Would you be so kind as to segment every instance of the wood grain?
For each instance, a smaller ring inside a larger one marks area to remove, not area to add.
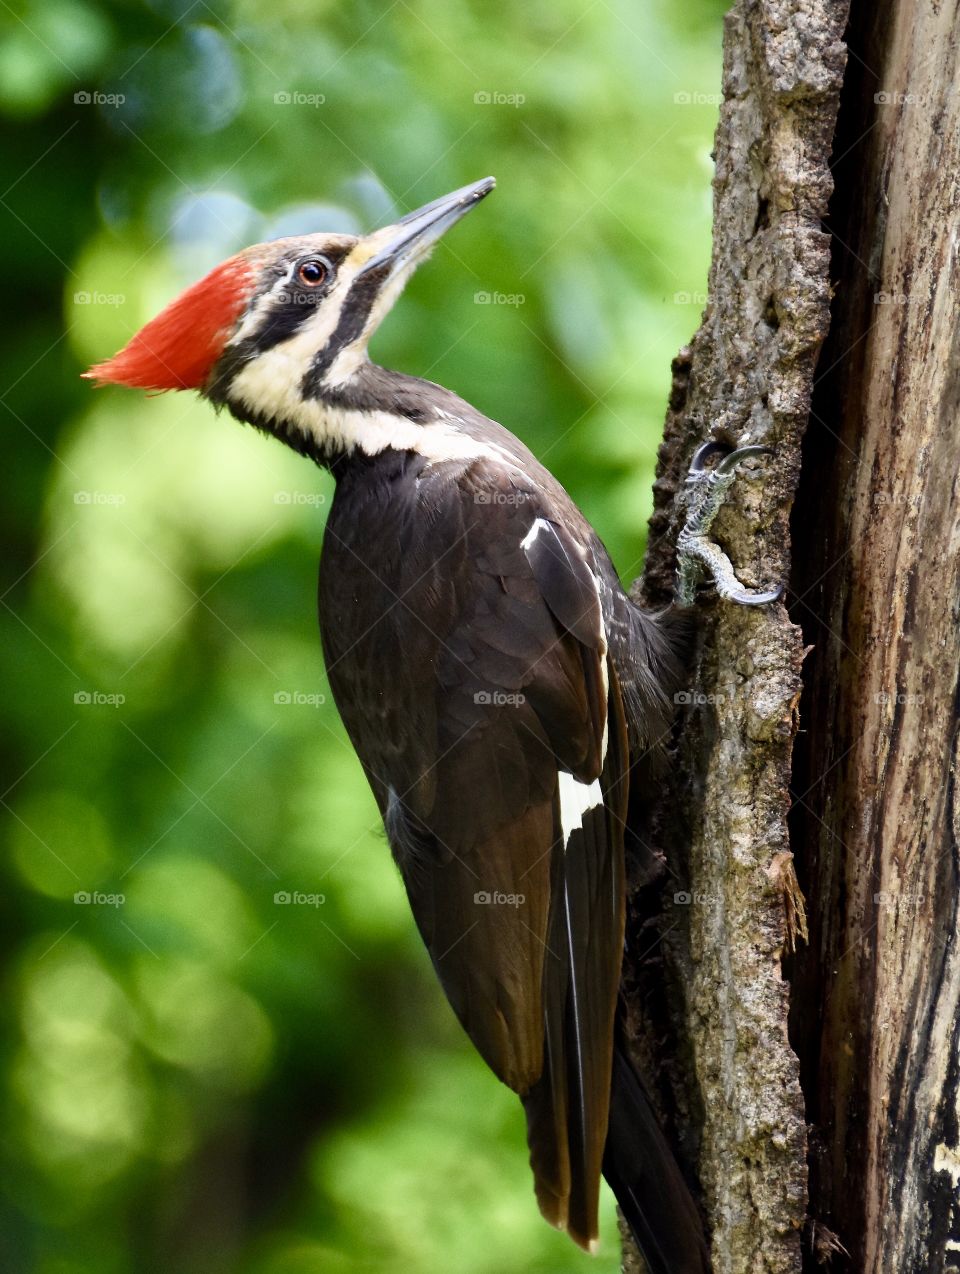
[[[834,322],[821,364],[794,526],[796,613],[816,650],[806,670],[794,830],[800,878],[811,910],[811,947],[797,956],[792,1026],[812,1123],[812,1214],[836,1232],[849,1254],[830,1268],[889,1273],[960,1269],[957,1029],[960,991],[956,774],[960,588],[960,330],[957,301],[960,282],[960,116],[957,6],[889,2],[853,5],[850,60],[834,163]]]

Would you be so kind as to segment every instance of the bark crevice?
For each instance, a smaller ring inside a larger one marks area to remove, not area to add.
[[[811,1122],[811,1211],[837,1234],[850,1256],[833,1262],[835,1271],[934,1272],[960,1268],[960,1161],[957,1046],[960,976],[957,936],[960,871],[955,800],[960,644],[960,502],[957,483],[960,362],[956,299],[960,280],[956,233],[960,202],[960,24],[955,7],[856,0],[849,29],[851,56],[838,128],[831,213],[835,297],[830,335],[823,351],[794,522],[817,532],[794,562],[793,583],[815,651],[804,672],[804,735],[796,752],[797,790],[792,826],[800,879],[810,906],[811,945],[794,960],[791,1027]]]

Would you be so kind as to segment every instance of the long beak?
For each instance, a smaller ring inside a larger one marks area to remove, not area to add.
[[[373,253],[358,272],[357,277],[386,268],[387,276],[393,276],[412,260],[417,262],[448,229],[494,189],[495,181],[494,177],[488,177],[435,200],[407,215],[393,225],[377,231],[367,239]]]

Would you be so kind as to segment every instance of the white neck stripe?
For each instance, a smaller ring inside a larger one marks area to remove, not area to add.
[[[400,415],[381,409],[363,410],[332,405],[321,400],[301,398],[299,390],[299,367],[293,358],[285,369],[284,348],[277,347],[274,359],[255,359],[237,374],[230,386],[229,398],[251,416],[287,427],[313,442],[320,453],[357,452],[373,456],[389,449],[415,452],[431,463],[453,460],[491,459],[519,470],[518,462],[502,447],[472,438],[456,428],[454,422],[442,419],[434,424],[418,424]]]

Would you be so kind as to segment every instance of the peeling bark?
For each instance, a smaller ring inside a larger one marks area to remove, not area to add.
[[[780,604],[752,610],[705,599],[691,678],[662,794],[652,810],[636,811],[626,989],[629,1031],[638,1064],[675,1135],[681,1155],[700,1182],[716,1274],[792,1274],[799,1270],[807,1194],[806,1134],[798,1061],[787,1038],[789,999],[780,959],[804,921],[787,831],[791,761],[804,648],[802,635]],[[774,448],[760,475],[741,474],[713,530],[747,585],[760,588],[787,577],[790,566],[789,521],[800,469],[800,446],[809,415],[817,356],[829,326],[830,246],[822,225],[832,187],[828,164],[845,61],[846,4],[827,0],[743,0],[728,15],[725,32],[724,99],[717,133],[713,248],[708,303],[700,329],[674,362],[674,383],[660,456],[646,568],[635,592],[647,605],[665,604],[672,594],[683,481],[693,448],[707,437]]]

